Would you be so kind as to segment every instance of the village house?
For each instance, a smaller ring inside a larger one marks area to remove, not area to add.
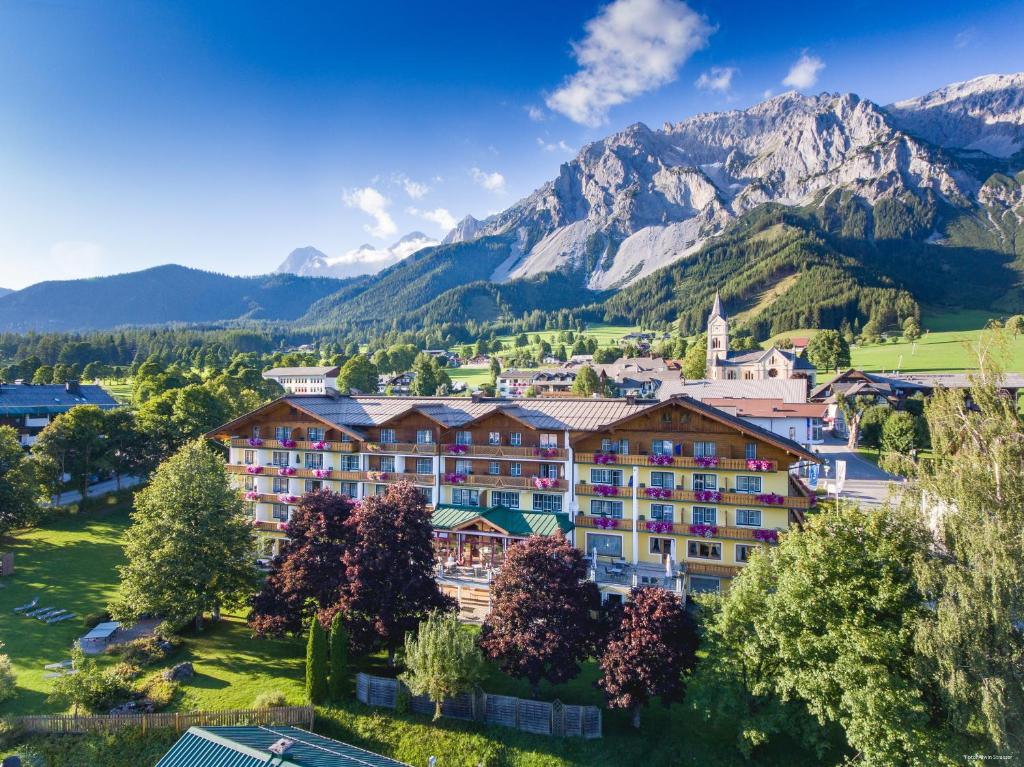
[[[104,410],[116,408],[119,404],[100,385],[82,385],[77,382],[62,384],[33,384],[20,381],[11,384],[0,384],[0,425],[9,425],[15,429],[22,446],[28,448],[34,443],[39,433],[57,416],[79,405],[94,405]]]

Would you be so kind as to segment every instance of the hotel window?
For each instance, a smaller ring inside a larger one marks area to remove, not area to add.
[[[432,459],[426,458],[416,458],[415,470],[417,474],[433,474],[433,463]]]
[[[500,466],[499,462],[495,461],[490,461],[488,465],[488,474],[494,476],[500,475]]]
[[[694,491],[705,490],[717,491],[717,475],[713,474],[693,474],[693,483],[692,488]]]
[[[562,497],[557,495],[538,493],[533,493],[533,511],[550,512],[554,512],[558,513],[562,511]]]
[[[509,436],[509,445],[518,447],[522,445],[522,433],[516,432],[512,432]]]
[[[689,579],[689,591],[691,594],[700,593],[716,593],[720,591],[721,587],[720,579],[716,578],[691,575]]]
[[[753,545],[745,544],[736,544],[735,551],[735,562],[745,563],[749,562],[751,553],[755,547]]]
[[[356,497],[358,494],[358,483],[354,482],[341,482],[339,492],[352,498]]]
[[[283,477],[274,477],[272,480],[272,492],[277,493],[284,493],[288,491],[289,487],[289,482],[287,478]]]
[[[625,455],[629,454],[629,443],[627,439],[615,440],[606,438],[601,440],[601,451],[607,453],[617,453]]]
[[[375,484],[373,487],[373,495],[380,496],[386,494],[388,487],[386,484]]]
[[[243,461],[245,465],[253,465],[255,462],[255,450],[245,450],[243,456]]]
[[[432,491],[430,488],[422,487],[414,487],[415,490],[425,504],[431,504],[433,501],[432,495]]]
[[[559,479],[559,466],[556,464],[540,464],[539,469],[539,476],[543,478],[554,479]]]
[[[501,442],[500,432],[489,432],[488,437],[488,445],[495,446],[500,446]]]
[[[687,556],[693,558],[721,560],[722,556],[720,543],[691,540],[687,542]]]
[[[541,433],[539,439],[539,446],[546,448],[558,448],[558,435],[551,433]]]
[[[753,460],[757,458],[757,444],[753,442],[749,442],[745,444],[745,458],[748,460]]]
[[[762,514],[760,510],[742,509],[736,509],[736,524],[740,526],[761,527],[761,522]]]
[[[279,426],[275,428],[275,439],[279,441],[285,440],[290,438],[290,429],[285,426]]]
[[[661,423],[667,425],[673,423],[673,414],[671,410],[666,409],[661,412]]]
[[[695,442],[694,447],[694,457],[712,457],[716,455],[716,443],[703,441],[705,442]]]
[[[309,427],[307,430],[307,439],[310,441],[323,441],[325,434],[324,429],[319,427]]]
[[[479,506],[479,491],[471,489],[453,487],[451,491],[452,502],[454,505],[471,506]]]
[[[651,453],[654,455],[673,455],[673,443],[669,440],[653,440],[651,446]]]
[[[605,485],[622,486],[623,476],[622,470],[618,469],[602,469],[590,468],[590,483],[593,485]]]
[[[591,516],[600,516],[621,519],[623,518],[623,502],[619,501],[592,499],[590,503],[590,512]]]
[[[429,429],[420,429],[416,431],[416,444],[433,444],[433,432]]]
[[[587,532],[586,537],[586,547],[588,553],[592,553],[596,550],[598,556],[602,556],[622,558],[622,535],[612,535]]]
[[[359,471],[361,457],[358,455],[341,455],[339,458],[339,468],[343,471]]]
[[[762,477],[758,476],[738,475],[735,479],[735,492],[740,493],[756,494],[762,492]]]
[[[472,461],[464,459],[459,459],[455,461],[455,470],[457,474],[469,475],[473,474],[473,468]]]
[[[252,491],[256,489],[256,478],[252,476],[248,475],[244,477],[243,485],[243,489],[247,491]]]
[[[651,471],[650,487],[660,488],[675,489],[675,482],[673,472]]]
[[[288,507],[284,504],[274,503],[276,504],[272,504],[272,517],[274,520],[283,521],[288,519]]]
[[[468,431],[457,431],[456,434],[456,444],[461,445],[472,445],[472,432]]]
[[[395,428],[382,428],[380,431],[380,442],[387,444],[397,443]]]
[[[650,509],[650,516],[652,520],[672,522],[674,519],[674,507],[670,504],[651,504]]]
[[[380,471],[387,472],[396,472],[396,462],[394,456],[380,456]]]
[[[510,470],[509,474],[514,477],[518,477],[522,475],[522,463],[515,462],[510,464]]]
[[[491,504],[497,506],[504,506],[511,509],[519,509],[520,499],[520,495],[518,492],[498,491],[493,491],[491,495]]]
[[[308,479],[304,483],[304,492],[309,493],[318,491],[322,489],[322,481],[318,480]]]
[[[307,469],[319,469],[323,468],[323,459],[324,457],[322,453],[316,452],[318,453],[304,453],[304,467]]]
[[[339,437],[339,441],[343,443],[350,443],[352,440],[351,436],[348,433],[342,432]]]
[[[698,525],[717,525],[717,509],[713,507],[694,506],[692,510],[691,520],[691,524]]]
[[[289,465],[289,454],[284,451],[273,451],[272,456],[272,463],[274,466],[285,467]]]
[[[656,537],[651,537],[649,540],[649,553],[661,555],[663,554],[671,556],[672,552],[672,539]]]

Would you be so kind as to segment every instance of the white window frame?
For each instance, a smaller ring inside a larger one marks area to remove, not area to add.
[[[693,506],[691,510],[691,524],[698,525],[710,525],[717,526],[717,508],[704,506]]]
[[[762,511],[758,509],[737,509],[735,513],[735,519],[737,527],[745,527],[760,528],[762,525]],[[756,522],[742,520],[740,515],[756,515]]]
[[[706,473],[694,473],[692,476],[692,489],[695,491],[703,490],[710,491],[718,491],[718,478],[716,474]],[[711,481],[708,482],[709,477]]]
[[[742,494],[759,494],[763,492],[763,477],[755,475],[737,475],[735,478],[735,492]]]

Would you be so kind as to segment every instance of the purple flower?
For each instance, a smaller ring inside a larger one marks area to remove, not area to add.
[[[717,534],[718,530],[717,526],[704,524],[691,524],[688,529],[690,534],[702,537],[710,538]]]
[[[287,438],[279,440],[280,446],[286,448],[292,448],[296,447],[296,441],[292,439]]]
[[[257,437],[253,437],[248,439],[248,445],[255,448],[259,447],[263,445],[263,440]]]
[[[246,472],[249,474],[258,474],[262,473],[263,469],[261,466],[251,465],[246,467]]]
[[[718,466],[719,460],[717,456],[702,456],[695,458],[695,463],[701,467],[713,467]]]
[[[754,530],[753,535],[754,539],[759,541],[771,543],[778,543],[778,531],[773,529],[760,529]]]
[[[618,525],[618,520],[606,517],[600,517],[595,520],[595,526],[601,529],[615,529]]]
[[[649,455],[648,460],[649,464],[663,466],[671,465],[675,462],[673,456],[669,455]]]

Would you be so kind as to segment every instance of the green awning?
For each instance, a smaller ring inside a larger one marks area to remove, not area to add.
[[[566,514],[546,512],[522,511],[500,506],[486,508],[450,505],[440,505],[435,508],[431,518],[432,525],[435,530],[451,530],[475,519],[480,518],[506,531],[512,536],[525,538],[534,535],[549,536],[560,530],[566,535],[574,529],[574,525]]]

